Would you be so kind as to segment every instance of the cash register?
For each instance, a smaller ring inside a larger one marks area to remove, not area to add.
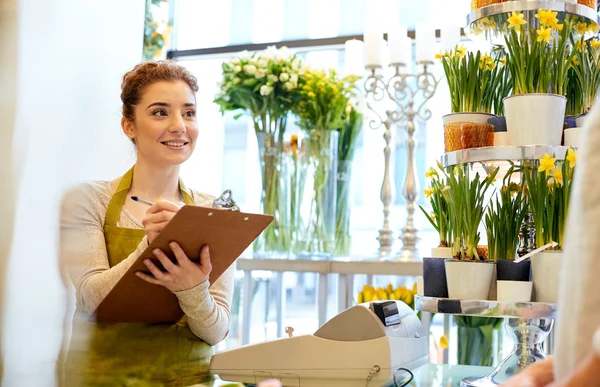
[[[223,380],[251,384],[256,384],[267,379],[279,379],[284,387],[291,386],[305,387],[338,386],[351,387],[382,386],[391,382],[400,385],[396,378],[404,378],[414,369],[428,362],[428,338],[415,312],[401,301],[376,301],[356,305],[345,310],[327,322],[313,334],[287,337],[268,342],[243,346],[238,348],[217,353],[213,356],[210,367],[212,373],[217,374]]]

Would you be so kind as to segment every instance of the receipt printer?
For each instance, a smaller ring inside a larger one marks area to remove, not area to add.
[[[222,380],[252,384],[271,378],[279,379],[285,387],[290,386],[314,387],[319,386],[342,386],[347,387],[382,386],[392,381],[397,370],[401,368],[412,370],[428,362],[428,347],[427,336],[415,312],[401,301],[377,301],[356,305],[347,309],[331,319],[313,334],[279,339],[269,342],[244,346],[214,354],[210,366],[211,372],[219,375]]]

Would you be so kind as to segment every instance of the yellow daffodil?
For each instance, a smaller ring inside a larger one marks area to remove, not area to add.
[[[597,32],[598,32],[599,27],[597,23],[595,22],[590,22],[590,24],[588,26],[588,31],[595,34]]]
[[[558,31],[562,31],[564,27],[564,24],[560,24],[556,23],[557,24],[552,24],[554,25],[550,26]]]
[[[580,63],[578,56],[574,56],[572,60],[574,65],[579,65]]]
[[[518,184],[514,182],[511,182],[509,185],[509,191],[514,194],[515,194],[521,191],[522,189],[522,187]]]
[[[549,182],[547,185],[549,191],[551,191],[555,186],[554,182]]]
[[[435,54],[435,59],[440,60],[443,58],[443,54],[440,52]]]
[[[436,217],[435,213],[432,212],[430,215],[431,220],[434,221],[435,221]]]
[[[538,169],[538,172],[549,172],[549,173],[554,170],[555,166],[556,158],[551,158],[546,152],[543,157],[539,159],[540,165]]]
[[[417,283],[415,282],[412,288],[412,293],[415,294],[417,293]]]
[[[432,178],[437,175],[436,171],[432,168],[430,167],[426,172],[425,174],[426,178]]]
[[[588,25],[584,22],[578,22],[574,27],[574,29],[577,33],[581,35],[585,34],[585,31],[586,33],[588,29]]]
[[[494,59],[489,55],[485,55],[480,58],[480,61],[479,68],[482,69],[485,67],[486,70],[491,71],[495,69],[496,65]]]
[[[465,46],[463,44],[456,49],[456,54],[459,59],[462,59],[467,54],[467,50]]]
[[[552,176],[553,178],[555,183],[558,185],[562,185],[563,183],[563,177],[562,170],[559,168],[557,168],[553,171]]]
[[[433,190],[429,187],[424,190],[424,193],[428,199],[430,199],[433,193]]]
[[[547,28],[542,26],[536,31],[538,35],[537,40],[537,42],[540,42],[545,41],[546,43],[550,43],[552,39],[551,32],[552,32],[550,28]]]
[[[502,66],[506,65],[506,56],[504,56],[500,59],[500,63],[502,64]]]
[[[595,50],[598,50],[600,47],[600,41],[597,39],[595,38],[590,41],[590,43],[591,47]]]
[[[503,193],[508,191],[508,187],[505,185],[502,186],[502,191]]]
[[[520,31],[522,25],[528,24],[527,23],[527,22],[524,18],[524,14],[519,12],[519,13],[513,11],[511,15],[507,20],[509,24],[509,28],[514,28],[516,31]]]
[[[584,42],[580,40],[578,40],[575,44],[575,49],[579,52],[583,52],[584,44]]]
[[[552,9],[544,10],[540,8],[535,16],[539,21],[541,26],[545,26],[549,27],[554,25],[558,23],[558,19],[557,18],[558,12],[553,12]]]
[[[569,163],[570,168],[574,168],[576,164],[577,158],[577,152],[576,152],[571,148],[569,148],[567,152],[566,158]]]
[[[448,337],[445,335],[444,335],[440,338],[439,342],[440,346],[444,349],[447,349],[448,347]]]

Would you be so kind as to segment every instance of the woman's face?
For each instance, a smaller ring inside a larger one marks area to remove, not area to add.
[[[146,87],[142,94],[140,101],[135,107],[135,117],[133,122],[123,118],[122,122],[123,130],[128,137],[135,140],[138,160],[142,159],[147,162],[158,167],[165,167],[179,165],[190,157],[194,149],[198,134],[195,97],[189,86],[184,81],[158,81]]]

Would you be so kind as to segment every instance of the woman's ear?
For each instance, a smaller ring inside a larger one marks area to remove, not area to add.
[[[126,118],[122,116],[121,123],[122,129],[125,135],[129,138],[134,141],[135,139],[135,130],[132,122]]]

